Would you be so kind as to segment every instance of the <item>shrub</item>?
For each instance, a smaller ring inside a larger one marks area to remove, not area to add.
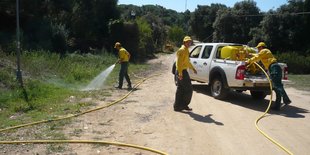
[[[276,56],[279,62],[282,62],[287,63],[288,67],[289,73],[298,74],[310,74],[310,56],[306,56],[300,55],[299,54],[295,52],[290,52],[292,53],[285,53],[277,54],[277,56]]]
[[[169,30],[168,34],[168,38],[174,43],[178,45],[181,45],[182,44],[182,40],[185,35],[185,34],[184,30],[180,27],[176,26],[172,26]]]

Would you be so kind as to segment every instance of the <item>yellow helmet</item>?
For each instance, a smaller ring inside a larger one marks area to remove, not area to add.
[[[263,47],[267,47],[265,43],[264,42],[260,42],[256,47],[256,48]]]
[[[185,36],[183,40],[183,42],[190,41],[192,40],[191,37],[187,36]]]
[[[121,43],[120,42],[116,42],[114,48],[121,47]]]

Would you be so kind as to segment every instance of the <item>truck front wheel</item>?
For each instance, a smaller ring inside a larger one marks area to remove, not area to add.
[[[252,98],[256,100],[260,100],[264,99],[267,95],[268,94],[263,91],[250,91]]]
[[[222,79],[220,78],[215,78],[212,80],[211,87],[211,94],[214,98],[219,99],[225,99],[223,98],[227,97],[228,93],[228,89],[226,88],[225,87]]]

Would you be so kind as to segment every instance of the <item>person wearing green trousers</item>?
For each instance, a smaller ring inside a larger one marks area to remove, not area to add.
[[[291,101],[288,96],[283,86],[282,81],[282,70],[276,59],[272,54],[270,50],[266,48],[266,44],[263,42],[261,42],[256,46],[259,52],[257,53],[259,54],[252,54],[253,57],[246,61],[247,64],[252,64],[250,63],[261,61],[263,65],[266,70],[269,70],[270,77],[272,81],[273,89],[275,91],[276,95],[276,99],[274,104],[271,108],[275,110],[280,110],[281,106],[281,101],[283,97],[283,103],[287,105],[291,103]]]
[[[177,88],[175,98],[174,107],[174,111],[182,111],[184,110],[189,111],[193,111],[191,110],[193,109],[188,106],[190,104],[192,96],[193,90],[191,80],[187,70],[192,69],[196,75],[198,73],[191,63],[189,57],[189,48],[192,42],[192,40],[189,36],[185,36],[183,40],[183,44],[180,49],[176,52],[177,59],[176,60],[176,73],[175,73],[177,77]]]

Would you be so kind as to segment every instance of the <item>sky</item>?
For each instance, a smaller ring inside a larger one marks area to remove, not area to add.
[[[118,4],[131,4],[139,6],[145,5],[149,4],[156,5],[156,4],[162,6],[167,9],[171,9],[176,11],[179,12],[183,12],[187,9],[192,12],[197,8],[197,5],[209,5],[213,3],[218,3],[223,4],[229,7],[233,7],[236,2],[239,2],[243,0],[118,0]],[[278,8],[282,5],[288,3],[287,0],[255,0],[256,4],[257,2],[257,7],[262,11],[266,12],[272,9],[274,10]]]

